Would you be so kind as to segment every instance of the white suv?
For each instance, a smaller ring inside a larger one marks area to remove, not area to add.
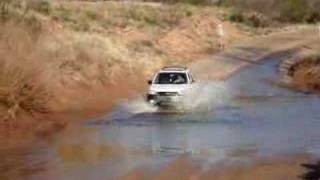
[[[195,82],[189,69],[182,67],[165,67],[155,74],[153,80],[149,80],[148,83],[150,86],[147,95],[147,101],[153,105],[160,107],[174,107],[178,106],[183,105],[183,97],[188,90],[191,89],[192,84]]]

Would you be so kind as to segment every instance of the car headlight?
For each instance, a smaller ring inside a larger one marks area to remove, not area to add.
[[[183,91],[179,91],[177,94],[181,96],[185,94]]]
[[[148,92],[149,95],[156,95],[158,93],[156,91],[150,90]]]

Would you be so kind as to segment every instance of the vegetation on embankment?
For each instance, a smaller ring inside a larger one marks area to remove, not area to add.
[[[282,1],[276,0],[221,0],[217,3],[224,6],[230,7],[233,9],[233,13],[230,16],[230,20],[238,22],[243,22],[249,25],[256,27],[263,27],[281,23],[315,23],[320,21],[320,14],[319,10],[320,6],[320,1],[316,0],[280,0]]]
[[[289,75],[291,76],[292,80],[292,85],[297,88],[304,91],[309,91],[320,92],[320,55],[312,55],[314,56],[310,56],[306,57],[302,60],[292,66],[289,70]]]
[[[227,18],[231,21],[241,23],[253,27],[270,27],[277,26],[283,23],[315,23],[320,21],[320,1],[316,0],[155,0],[160,2],[169,3],[184,3],[200,5],[216,5],[222,7],[226,7],[230,8],[230,13],[227,14]]]
[[[183,3],[195,5],[200,6],[214,6],[218,7],[223,12],[221,17],[226,21],[232,22],[236,24],[239,30],[247,32],[249,35],[253,35],[268,34],[277,31],[294,24],[315,24],[320,22],[320,1],[316,0],[269,0],[147,0],[145,1],[157,2],[161,2],[167,4],[176,4]]]

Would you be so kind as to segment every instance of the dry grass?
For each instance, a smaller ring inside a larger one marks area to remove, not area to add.
[[[71,28],[78,31],[92,31],[99,32],[108,31],[113,28],[138,27],[138,28],[160,26],[163,28],[168,28],[174,26],[183,18],[192,15],[194,9],[187,5],[179,4],[181,5],[159,6],[152,6],[141,4],[114,2],[78,2],[80,1],[70,2],[63,1],[52,3],[49,6],[50,11],[35,11],[46,16],[49,12],[49,17],[53,18]]]
[[[136,64],[142,65],[141,69],[148,68],[152,64],[156,64],[149,71],[171,61],[190,61],[200,56],[214,52],[219,50],[217,40],[216,25],[221,21],[217,17],[221,16],[221,11],[214,7],[202,7],[185,4],[161,5],[149,5],[141,3],[119,2],[99,2],[61,1],[55,2],[40,0],[25,1],[23,0],[15,0],[16,3],[21,5],[15,5],[15,16],[20,17],[15,19],[20,19],[23,15],[23,22],[29,19],[27,24],[31,24],[34,29],[41,29],[44,23],[46,28],[55,33],[56,29],[60,28],[68,31],[77,36],[87,36],[98,37],[104,41],[110,41],[109,46],[115,50],[121,51],[122,57],[117,56],[116,60],[120,59],[124,61],[132,60]],[[232,37],[226,36],[226,42],[233,42]],[[148,40],[152,46],[136,42],[147,42]],[[24,1],[28,5],[22,5]],[[12,14],[11,18],[15,17]],[[146,59],[149,59],[147,63]]]
[[[0,55],[0,104],[2,119],[6,121],[17,120],[21,118],[20,114],[24,116],[26,115],[34,117],[48,113],[47,103],[50,97],[49,93],[46,89],[45,83],[43,81],[41,66],[38,62],[37,58],[31,49],[32,41],[28,33],[7,27],[1,29],[0,46],[1,46]]]

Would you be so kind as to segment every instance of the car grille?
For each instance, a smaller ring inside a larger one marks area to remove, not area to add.
[[[175,96],[179,94],[176,92],[158,92],[158,95],[163,96]]]

